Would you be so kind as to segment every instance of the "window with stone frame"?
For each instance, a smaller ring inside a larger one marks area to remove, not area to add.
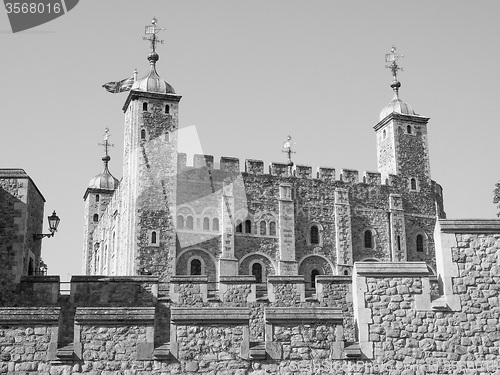
[[[320,242],[320,238],[319,229],[317,225],[311,225],[310,230],[310,243],[314,245],[319,244]]]
[[[235,231],[237,233],[242,233],[243,231],[242,229],[243,225],[241,220],[237,220],[236,222]]]
[[[311,272],[311,288],[316,288],[316,276],[320,275],[320,273],[317,269],[313,269]]]
[[[271,221],[269,225],[269,235],[272,236],[276,236],[277,232],[276,231],[276,223],[273,221]]]
[[[212,223],[212,230],[217,231],[219,231],[219,219],[217,218],[213,218]]]
[[[408,134],[412,134],[412,129],[411,125],[407,125],[407,132]]]
[[[424,252],[424,239],[423,235],[419,234],[416,237],[416,251],[419,252]]]
[[[98,222],[99,220],[99,216],[97,213],[93,215],[93,222]]]
[[[415,178],[411,178],[410,181],[410,189],[415,191],[418,190],[417,187],[417,180]]]
[[[96,202],[99,202],[100,201],[100,197],[99,194],[96,194],[95,199]]]
[[[186,228],[189,229],[193,229],[194,227],[194,223],[193,218],[192,216],[188,216],[186,219]]]
[[[156,245],[158,240],[157,237],[157,232],[155,231],[151,231],[150,240],[150,244],[155,245]]]
[[[190,275],[201,275],[202,273],[202,264],[200,260],[198,259],[192,259],[190,263]]]
[[[265,221],[263,220],[262,220],[259,225],[260,229],[260,235],[267,235],[267,225]]]
[[[248,220],[245,220],[245,233],[249,233],[248,234],[252,233],[252,223],[250,219],[246,219]]]
[[[145,129],[142,129],[141,132],[141,138],[142,140],[146,139],[146,133]]]
[[[263,268],[261,264],[257,262],[256,262],[252,264],[252,275],[255,276],[256,282],[257,283],[262,283],[263,281]]]
[[[177,228],[179,229],[183,229],[184,227],[184,217],[182,215],[178,215],[177,218]]]
[[[367,229],[364,233],[364,248],[369,249],[373,249],[374,247],[373,234],[371,230]]]
[[[207,217],[206,216],[203,220],[203,230],[208,230],[206,231],[210,230],[210,219]]]

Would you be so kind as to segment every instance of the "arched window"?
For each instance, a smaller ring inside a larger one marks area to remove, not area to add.
[[[156,231],[152,231],[151,234],[151,244],[156,244],[157,242],[157,235]]]
[[[35,274],[34,263],[33,258],[30,257],[29,261],[28,270],[28,276],[31,276]]]
[[[145,139],[146,137],[146,133],[145,129],[142,129],[141,132],[141,139]]]
[[[276,223],[272,221],[269,226],[269,231],[271,236],[276,236]]]
[[[408,125],[407,128],[407,132],[408,134],[412,134],[412,129],[410,125]]]
[[[201,275],[202,271],[202,267],[201,262],[199,259],[194,259],[191,261],[190,268],[190,275]]]
[[[193,218],[192,216],[188,216],[186,220],[186,225],[187,229],[193,229]]]
[[[165,113],[169,114],[170,109],[169,105],[166,105],[165,108]]]
[[[261,221],[260,224],[260,235],[266,235],[267,233],[266,223],[265,221]]]
[[[184,228],[184,217],[182,215],[178,215],[177,218],[177,228],[181,229]]]
[[[100,197],[99,194],[96,194],[95,199],[96,202],[99,202],[100,201]]]
[[[311,271],[311,286],[312,288],[316,288],[316,276],[317,276],[321,273],[317,270],[315,269]]]
[[[417,185],[416,180],[415,178],[411,178],[410,183],[411,188],[412,190],[416,190],[417,189]]]
[[[205,217],[203,221],[203,230],[209,230],[210,221],[208,217]]]
[[[416,238],[416,248],[417,252],[423,252],[424,250],[424,242],[423,237],[420,233]]]
[[[93,222],[98,222],[99,218],[99,216],[97,213],[93,215]]]
[[[212,222],[212,230],[217,231],[219,231],[219,220],[218,218],[214,218]]]
[[[383,133],[383,139],[385,139],[387,134],[386,135],[386,131],[384,128]]]
[[[245,233],[252,233],[252,225],[251,220],[247,219],[245,222]]]
[[[143,111],[147,111],[148,109],[148,105],[145,101],[143,104]]]
[[[252,275],[255,276],[256,280],[256,283],[262,283],[262,265],[259,263],[254,263],[252,266]]]
[[[236,223],[235,232],[238,233],[242,233],[242,222],[239,220],[237,220]]]
[[[319,230],[318,226],[314,225],[312,225],[310,229],[310,243],[313,244],[319,244]]]
[[[367,248],[373,248],[373,238],[372,233],[370,230],[366,230],[364,233],[364,247]]]
[[[349,271],[348,270],[344,270],[344,275],[348,276],[349,275]]]

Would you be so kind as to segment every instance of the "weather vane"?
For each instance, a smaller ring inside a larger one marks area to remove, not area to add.
[[[391,65],[386,65],[386,68],[390,69],[392,72],[393,77],[393,81],[397,81],[397,74],[398,70],[404,70],[399,66],[397,64],[397,60],[404,57],[404,55],[398,55],[396,52],[396,47],[393,45],[391,49],[391,53],[385,55],[385,60],[387,63],[391,63]]]
[[[165,28],[158,28],[157,25],[157,19],[153,18],[151,23],[153,24],[151,25],[145,26],[145,34],[148,35],[152,35],[149,37],[143,37],[143,40],[146,40],[150,42],[152,51],[155,52],[156,44],[159,43],[164,43],[164,40],[162,40],[158,39],[156,35],[161,31],[165,30]]]
[[[103,139],[104,139],[104,143],[98,143],[99,146],[103,146],[105,150],[105,155],[108,156],[108,151],[109,147],[114,147],[114,145],[109,143],[108,141],[110,136],[109,132],[109,128],[105,128],[105,131]]]
[[[292,145],[296,143],[295,142],[291,143],[292,138],[289,134],[287,138],[287,139],[283,144],[283,148],[282,152],[286,153],[288,157],[289,161],[289,163],[288,161],[289,166],[293,166],[293,163],[291,159],[291,154],[293,153],[297,153],[294,151],[292,151]]]

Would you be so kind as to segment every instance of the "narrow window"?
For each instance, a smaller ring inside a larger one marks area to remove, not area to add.
[[[166,142],[170,142],[169,132],[166,132],[165,135],[165,140]]]
[[[170,109],[169,105],[166,105],[165,108],[165,113],[168,114],[169,114]]]
[[[145,129],[142,129],[141,132],[141,139],[145,139],[146,137],[146,133]]]
[[[366,230],[364,233],[364,247],[367,248],[373,248],[373,239],[372,234],[370,230]]]
[[[151,244],[156,244],[157,242],[157,235],[156,231],[152,231],[151,234]]]
[[[316,225],[312,225],[310,229],[310,243],[313,244],[319,244],[319,230],[317,226]]]
[[[408,134],[412,134],[412,129],[410,125],[408,125],[407,128],[407,132]]]
[[[401,249],[401,243],[400,236],[397,236],[397,246],[399,252]]]
[[[417,252],[423,252],[424,250],[424,245],[423,236],[419,234],[416,238],[416,246]]]
[[[256,280],[256,283],[262,283],[262,265],[259,263],[254,263],[252,266],[252,275],[255,276]]]
[[[214,218],[212,222],[212,230],[217,231],[219,231],[219,220],[218,218]]]
[[[412,190],[416,190],[417,188],[416,180],[415,178],[411,178],[410,182],[411,188]]]
[[[276,236],[276,223],[274,222],[270,222],[270,235],[272,236]]]
[[[99,194],[96,194],[95,201],[98,202],[99,202],[100,198]]]
[[[191,262],[190,267],[190,274],[193,275],[201,275],[202,268],[201,265],[201,261],[197,259],[193,259]]]
[[[265,221],[261,221],[260,224],[260,235],[266,235],[267,233],[266,223]]]
[[[311,288],[316,288],[316,276],[318,276],[320,274],[318,270],[315,269],[311,271]]]
[[[177,218],[177,228],[181,229],[184,228],[184,217],[182,215],[178,215]]]
[[[145,101],[143,104],[143,111],[147,111],[148,109],[148,105]]]
[[[186,220],[186,227],[189,229],[193,229],[193,218],[192,216],[188,216]]]
[[[34,263],[33,258],[30,257],[29,261],[28,270],[28,276],[31,276],[35,274],[34,269]]]
[[[211,229],[209,227],[210,221],[208,217],[205,217],[203,221],[203,230],[207,230]]]
[[[239,219],[236,223],[236,230],[235,228],[236,233],[242,233],[242,223]]]
[[[93,217],[93,222],[98,222],[99,218],[99,215],[98,214],[94,214]]]
[[[385,139],[387,134],[386,135],[386,131],[384,128],[383,133],[383,139]]]
[[[251,229],[252,225],[251,220],[247,219],[245,222],[245,233],[251,233]]]
[[[344,275],[348,276],[349,274],[350,273],[346,270],[344,270]]]

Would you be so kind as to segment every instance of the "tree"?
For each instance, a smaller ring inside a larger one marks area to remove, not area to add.
[[[499,182],[495,184],[495,188],[493,192],[494,194],[493,203],[498,204],[497,209],[498,207],[499,211],[496,215],[500,217],[500,182]]]

